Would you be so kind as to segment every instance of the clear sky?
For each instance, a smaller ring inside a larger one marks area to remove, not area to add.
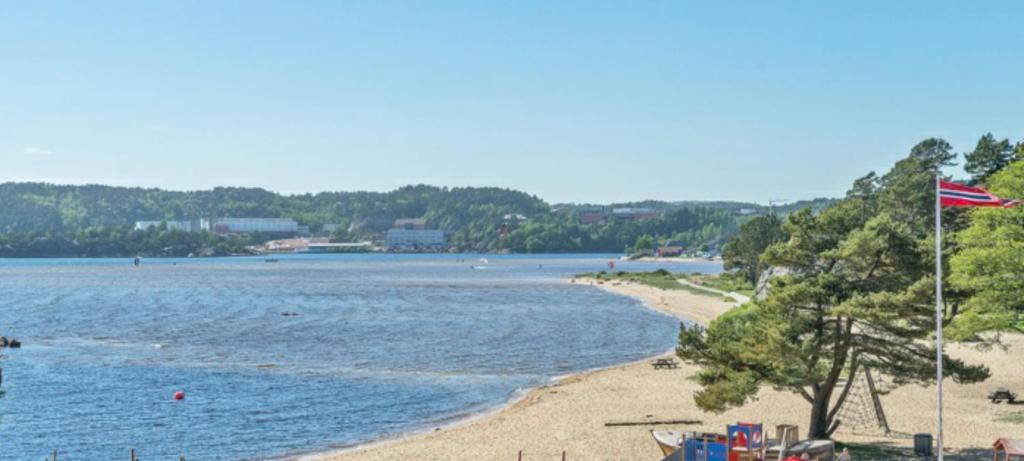
[[[512,187],[550,200],[601,202],[643,199],[726,199],[759,201],[841,195],[854,179],[871,170],[884,171],[923,137],[943,136],[962,153],[987,131],[1016,141],[1024,137],[1024,2],[865,1],[861,2],[581,2],[253,1],[35,2],[0,0],[0,181],[36,180],[195,189],[219,185],[256,186],[287,193],[329,190],[389,190],[408,183]]]

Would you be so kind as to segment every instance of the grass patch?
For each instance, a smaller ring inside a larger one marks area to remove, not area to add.
[[[1024,424],[1024,412],[1018,412],[1016,413],[1004,414],[997,417],[996,421],[1000,422],[1004,422],[1016,424]]]
[[[601,281],[617,281],[638,283],[660,289],[667,290],[683,290],[698,295],[707,296],[732,301],[732,298],[723,296],[713,291],[708,290],[681,284],[677,281],[677,276],[663,269],[659,269],[652,272],[628,272],[622,271],[611,273],[604,271],[593,273],[578,274],[577,277],[586,277],[595,279]]]
[[[837,441],[836,446],[837,456],[844,448],[848,449],[852,458],[860,460],[888,460],[911,459],[918,459],[914,456],[912,448],[895,446],[890,443],[846,443]]]
[[[721,274],[713,275],[697,273],[679,274],[679,276],[692,283],[727,292],[733,292],[752,297],[754,293],[754,287],[748,281],[738,274],[726,272]]]

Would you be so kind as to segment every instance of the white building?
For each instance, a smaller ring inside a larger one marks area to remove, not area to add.
[[[250,233],[297,234],[299,229],[298,223],[294,219],[280,218],[216,218],[214,219],[203,219],[201,222],[201,228],[217,234]]]
[[[151,228],[158,227],[165,223],[168,230],[174,230],[186,232],[190,232],[195,231],[198,226],[196,226],[190,221],[136,221],[134,229],[137,230],[145,230]]]
[[[386,248],[389,250],[405,250],[426,249],[437,250],[442,249],[447,246],[447,240],[444,230],[410,229],[389,229],[386,234]]]

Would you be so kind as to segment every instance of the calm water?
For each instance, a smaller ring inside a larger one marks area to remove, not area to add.
[[[672,347],[679,322],[624,298],[590,287],[563,283],[566,275],[603,269],[607,255],[560,257],[488,256],[489,263],[477,270],[478,256],[442,255],[375,255],[293,256],[267,264],[263,258],[147,260],[137,269],[124,260],[0,260],[0,333],[24,341],[22,350],[8,350],[2,365],[6,394],[0,401],[0,460],[41,459],[56,447],[64,460],[121,459],[135,446],[143,459],[265,459],[348,445],[437,425],[499,405],[522,390],[549,382],[552,377],[641,358]],[[719,272],[718,263],[619,263],[616,269]],[[171,399],[177,389],[188,393],[181,403]]]

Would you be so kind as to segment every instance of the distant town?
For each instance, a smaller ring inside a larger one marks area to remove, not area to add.
[[[285,218],[221,218],[209,219],[204,218],[194,221],[137,221],[133,229],[140,231],[156,228],[185,232],[208,232],[221,236],[248,234],[270,239],[261,244],[249,246],[255,253],[319,253],[376,251],[399,252],[442,252],[448,250],[448,236],[444,230],[427,228],[427,220],[423,218],[401,219],[394,220],[394,227],[385,232],[383,241],[335,242],[329,237],[337,228],[338,224],[324,224],[316,235],[311,232],[309,226],[301,225],[296,220]]]
[[[279,253],[339,253],[362,252],[433,253],[451,251],[450,232],[442,229],[431,228],[426,217],[394,219],[393,225],[382,234],[382,238],[355,242],[340,242],[330,237],[339,229],[340,223],[323,223],[317,231],[311,231],[310,227],[290,218],[243,218],[225,217],[165,221],[151,220],[137,221],[133,228],[137,231],[156,229],[185,232],[207,232],[220,236],[246,235],[259,236],[262,243],[249,246],[249,250],[256,254]],[[664,212],[651,208],[635,207],[585,206],[552,208],[552,213],[573,215],[577,223],[583,225],[603,225],[616,221],[640,221],[662,218]],[[677,239],[663,242],[653,242],[650,248],[637,249],[632,256],[677,257],[689,256],[711,258],[717,254],[713,251],[697,251]],[[503,238],[518,224],[530,219],[522,214],[506,214],[498,231],[499,237]],[[759,211],[753,208],[735,210],[738,215],[753,215]]]
[[[380,252],[549,253],[618,253],[639,257],[707,257],[722,254],[725,243],[755,216],[771,214],[782,216],[807,207],[818,211],[831,203],[831,198],[788,202],[770,200],[768,206],[755,203],[719,201],[669,201],[650,200],[612,204],[572,203],[551,204],[522,191],[488,187],[450,188],[417,184],[386,192],[327,192],[299,195],[284,195],[260,189],[219,187],[210,190],[174,191],[94,185],[82,186],[39,183],[0,183],[0,201],[6,212],[0,215],[0,257],[156,257],[221,256],[292,252],[319,253]]]

